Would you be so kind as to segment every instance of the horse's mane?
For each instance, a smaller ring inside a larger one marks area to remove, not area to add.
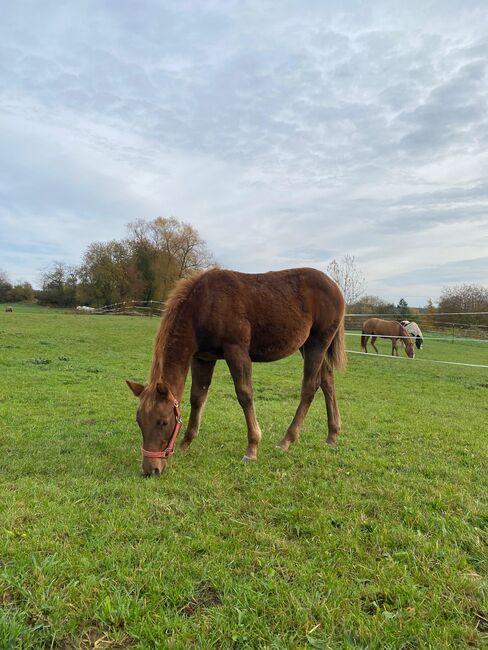
[[[157,398],[157,386],[159,382],[166,383],[162,372],[164,355],[174,346],[178,344],[178,337],[175,333],[177,322],[188,298],[201,278],[213,269],[209,269],[204,271],[196,272],[189,276],[178,280],[169,294],[165,304],[165,310],[155,342],[149,381],[141,395],[140,406],[146,410],[150,410],[154,405]]]
[[[402,342],[406,348],[408,343],[413,346],[413,345],[410,334],[409,333],[403,325],[399,322],[399,327],[400,335],[402,338]]]
[[[150,378],[151,382],[157,382],[162,380],[162,362],[164,352],[175,344],[174,335],[175,325],[178,319],[184,304],[199,280],[208,270],[195,273],[188,277],[178,280],[168,296],[165,305],[164,313],[158,333],[155,342],[153,360],[150,373]]]

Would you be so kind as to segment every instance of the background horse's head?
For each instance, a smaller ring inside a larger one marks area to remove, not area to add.
[[[140,399],[139,406],[137,411],[136,420],[142,433],[143,441],[142,448],[143,452],[142,467],[142,472],[145,476],[158,475],[166,468],[167,462],[164,452],[177,425],[177,414],[175,408],[176,400],[165,383],[161,381],[153,384],[144,385],[130,381],[126,382],[134,395]]]
[[[400,326],[400,333],[401,339],[405,347],[406,353],[409,358],[415,358],[415,349],[412,341],[406,329],[402,326]]]

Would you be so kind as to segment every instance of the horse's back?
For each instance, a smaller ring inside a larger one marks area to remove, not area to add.
[[[200,332],[200,344],[219,350],[227,342],[247,340],[252,360],[274,360],[289,355],[304,343],[313,328],[326,332],[336,330],[343,318],[344,302],[341,291],[329,277],[315,269],[301,268],[266,273],[252,274],[217,269],[207,272],[201,279],[199,306],[197,312],[197,328]]]
[[[263,273],[251,274],[221,269],[214,269],[206,273],[204,279],[206,286],[207,298],[211,296],[220,304],[226,301],[231,301],[234,308],[252,310],[258,307],[266,307],[267,312],[277,305],[286,305],[291,308],[296,304],[300,305],[305,311],[313,311],[314,306],[326,306],[331,308],[344,309],[344,303],[342,293],[334,281],[322,272],[312,268],[299,268]]]
[[[389,336],[401,333],[400,332],[400,324],[396,321],[386,320],[374,317],[368,319],[363,323],[362,332],[365,334],[380,335],[384,334]]]

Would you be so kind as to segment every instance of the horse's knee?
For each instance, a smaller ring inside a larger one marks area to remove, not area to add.
[[[203,405],[205,403],[206,397],[206,392],[205,394],[201,394],[195,395],[190,396],[190,404],[191,408],[196,409],[200,409]]]
[[[302,390],[301,399],[304,403],[309,405],[311,404],[318,389],[320,384],[320,380],[312,384],[305,386]]]
[[[250,392],[246,391],[238,391],[237,394],[237,398],[240,405],[243,409],[247,409],[252,407],[253,405],[253,400],[252,395]]]

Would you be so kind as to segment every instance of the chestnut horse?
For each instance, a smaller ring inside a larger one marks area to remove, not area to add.
[[[179,281],[169,297],[156,340],[149,382],[146,386],[128,380],[129,389],[140,399],[137,419],[143,438],[142,470],[145,475],[160,474],[165,467],[181,423],[179,408],[188,371],[191,366],[192,380],[190,399],[191,409],[188,425],[180,447],[186,449],[198,433],[203,409],[217,359],[225,359],[233,380],[237,397],[247,422],[248,444],[243,460],[256,460],[261,433],[254,409],[252,385],[252,362],[268,362],[284,358],[299,349],[304,359],[304,368],[300,402],[294,417],[279,447],[285,451],[298,437],[302,424],[319,385],[324,393],[328,418],[328,443],[334,446],[341,424],[334,387],[333,368],[342,369],[346,364],[344,341],[344,299],[338,286],[326,275],[316,269],[303,268],[258,274],[247,274],[226,270],[212,269]]]
[[[415,357],[415,353],[413,345],[409,335],[405,328],[399,322],[395,321],[385,320],[377,318],[369,318],[363,325],[361,339],[361,349],[367,352],[367,343],[370,335],[371,337],[371,343],[376,353],[378,353],[375,342],[378,337],[383,338],[388,338],[391,340],[392,350],[391,354],[398,356],[397,342],[399,338],[405,346],[406,353],[409,358]]]

